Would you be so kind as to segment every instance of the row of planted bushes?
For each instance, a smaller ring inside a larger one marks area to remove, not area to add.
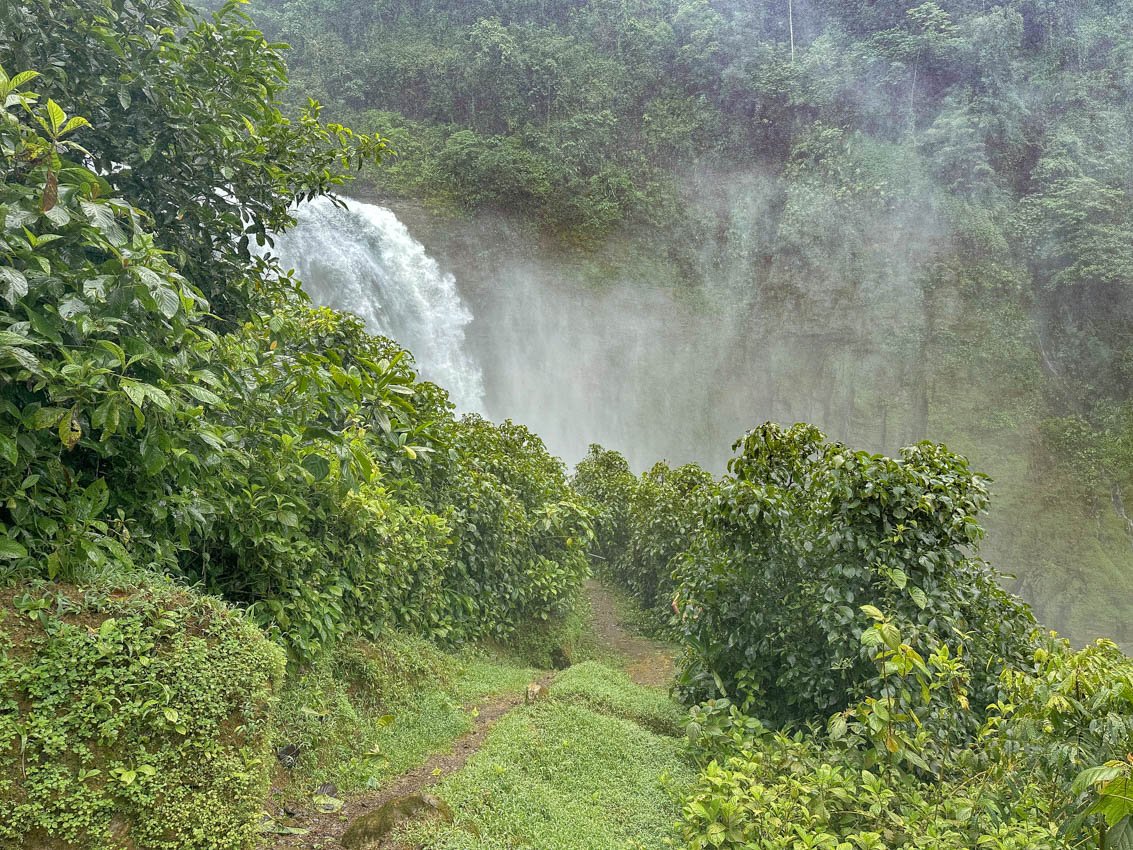
[[[673,578],[674,559],[686,550],[700,523],[704,503],[713,491],[712,475],[693,463],[674,468],[661,461],[640,476],[633,475],[624,457],[615,451],[591,444],[588,454],[577,464],[570,484],[589,503],[593,518],[594,538],[590,553],[594,570],[630,593],[641,606],[652,614],[650,625],[662,632],[670,625],[670,614],[676,588]]]
[[[995,572],[975,555],[989,501],[987,481],[944,447],[922,442],[892,458],[851,450],[805,424],[786,429],[768,422],[738,441],[726,475],[713,483],[699,470],[670,471],[663,465],[636,479],[620,456],[596,446],[578,468],[574,485],[596,505],[596,564],[664,619],[686,648],[676,687],[694,708],[691,730],[703,768],[700,786],[686,802],[680,833],[688,848],[911,848],[1128,846],[1133,742],[1133,664],[1109,641],[1076,652],[1065,642],[1039,631],[1027,606],[1000,589]]]
[[[86,153],[73,142],[85,128],[53,104],[38,105],[27,77],[0,80],[7,104],[0,127],[4,161],[0,337],[0,489],[9,495],[0,518],[0,554],[6,577],[86,581],[97,575],[147,570],[172,574],[249,608],[300,662],[348,633],[377,634],[391,625],[453,640],[505,634],[525,619],[545,619],[561,608],[586,571],[587,514],[566,483],[564,467],[525,428],[455,415],[444,391],[417,379],[409,355],[389,340],[368,335],[356,319],[309,305],[269,264],[249,265],[243,291],[266,290],[231,329],[221,333],[202,293],[158,248],[145,212],[116,195],[109,181],[83,165]]]
[[[286,118],[274,99],[287,83],[280,57],[230,4],[207,18],[172,0],[65,0],[0,6],[0,53],[16,66],[0,69],[0,587],[15,587],[0,598],[0,780],[0,845],[45,847],[244,848],[255,844],[262,801],[275,762],[269,747],[271,693],[283,675],[284,650],[294,673],[349,636],[374,637],[395,628],[447,642],[507,636],[526,622],[548,620],[565,609],[588,571],[589,511],[566,481],[565,468],[523,427],[455,414],[444,390],[418,379],[409,354],[347,315],[312,307],[291,278],[252,244],[289,223],[293,203],[330,192],[359,161],[379,157],[385,143],[320,121],[317,108]]]

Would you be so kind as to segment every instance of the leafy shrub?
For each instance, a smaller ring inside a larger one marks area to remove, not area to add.
[[[35,69],[43,74],[39,82],[44,95],[82,110],[92,124],[84,134],[84,144],[96,172],[104,176],[103,198],[114,194],[145,210],[153,220],[155,245],[171,252],[174,263],[222,316],[238,320],[258,307],[263,296],[272,291],[293,291],[293,283],[247,273],[253,265],[253,243],[263,245],[277,231],[292,223],[293,204],[325,193],[346,181],[349,167],[379,160],[386,142],[319,119],[319,104],[307,103],[289,120],[278,102],[289,80],[278,44],[271,47],[240,11],[239,2],[225,2],[210,16],[178,0],[64,0],[50,4],[6,3],[0,8],[5,63],[16,70]]]
[[[544,621],[563,614],[589,571],[585,552],[591,536],[590,513],[568,487],[562,462],[549,454],[541,440],[522,426],[507,421],[498,426],[471,414],[449,425],[443,437],[450,461],[440,457],[426,500],[444,507],[444,515],[452,530],[451,570],[445,577],[444,590],[453,630],[463,637],[509,636],[518,621]]]
[[[713,482],[712,475],[695,464],[687,464],[673,469],[661,461],[640,477],[630,500],[629,515],[631,529],[626,549],[614,562],[614,572],[619,583],[632,593],[642,607],[655,611],[659,622],[668,623],[671,618],[670,605],[674,597],[675,585],[673,578],[674,562],[689,546],[698,533],[704,506]]]
[[[0,200],[5,205],[0,288],[0,485],[11,494],[0,517],[0,557],[9,575],[82,581],[139,567],[177,574],[243,606],[302,663],[348,635],[374,636],[393,626],[453,641],[510,633],[520,621],[559,615],[587,572],[588,513],[567,486],[562,466],[526,428],[470,418],[457,422],[444,391],[418,381],[409,355],[392,341],[367,334],[358,319],[308,306],[264,264],[243,268],[264,309],[225,334],[215,333],[202,292],[170,265],[144,212],[113,196],[109,182],[65,155],[85,153],[67,138],[88,126],[22,90],[36,75],[0,79],[6,104],[0,131],[5,168]]]
[[[112,848],[235,850],[253,845],[273,763],[267,748],[273,691],[283,676],[283,654],[245,619],[213,600],[168,587],[146,586],[130,591],[80,591],[51,584],[4,592],[0,606],[0,740],[8,742],[0,752],[0,842],[5,846]]]
[[[1133,704],[1129,701],[1131,662],[1106,641],[1076,653],[1064,642],[1052,639],[1036,649],[1028,669],[1008,669],[1001,675],[1002,700],[989,707],[987,719],[967,743],[957,746],[936,733],[942,712],[962,713],[970,711],[961,685],[965,672],[957,657],[939,653],[923,659],[883,617],[863,633],[880,672],[882,685],[877,694],[830,718],[826,734],[775,734],[725,700],[712,700],[693,710],[691,729],[703,765],[699,786],[685,803],[680,832],[688,848],[893,848],[1019,848],[1122,847],[1128,840],[1132,808],[1127,797],[1130,769],[1126,755],[1133,744]]]
[[[593,553],[599,572],[628,591],[640,607],[652,614],[651,629],[669,625],[675,588],[672,574],[676,557],[684,552],[697,533],[703,511],[703,505],[713,481],[712,476],[694,463],[674,468],[660,461],[639,478],[633,476],[623,455],[592,444],[588,456],[578,463],[571,485],[589,501],[597,513],[595,523],[597,538]]]
[[[864,630],[858,608],[868,604],[884,611],[915,642],[934,652],[964,635],[975,705],[991,703],[999,669],[1027,655],[1033,620],[1027,607],[1001,590],[988,566],[969,554],[983,533],[977,519],[989,503],[985,481],[970,471],[964,459],[926,442],[903,450],[899,459],[870,455],[829,441],[813,426],[798,425],[786,430],[768,422],[739,441],[727,475],[707,505],[704,532],[680,562],[681,627],[689,649],[681,683],[687,695],[701,697],[729,694],[757,700],[761,717],[775,725],[820,719],[875,690],[876,674],[870,655],[859,639]]]
[[[607,574],[612,572],[614,564],[625,550],[631,530],[629,512],[636,481],[626,459],[619,453],[592,443],[586,456],[577,464],[571,482],[572,487],[592,505],[595,512],[594,524],[595,540],[590,554],[600,560],[599,570]]]

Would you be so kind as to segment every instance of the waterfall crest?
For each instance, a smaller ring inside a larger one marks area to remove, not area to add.
[[[298,225],[275,238],[275,250],[285,268],[294,268],[313,301],[361,317],[370,331],[394,339],[412,353],[422,376],[446,388],[459,411],[483,412],[484,392],[482,372],[465,348],[465,328],[474,317],[459,293],[454,276],[443,272],[391,210],[350,199],[344,209],[325,197],[301,205],[297,211]]]

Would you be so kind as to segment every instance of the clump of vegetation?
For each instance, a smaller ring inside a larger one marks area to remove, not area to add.
[[[1026,847],[1121,846],[1133,814],[1126,792],[1132,771],[1126,756],[1133,746],[1132,663],[1106,640],[1077,653],[1064,641],[1039,633],[1028,607],[999,588],[995,573],[974,554],[983,532],[978,520],[989,502],[985,483],[962,458],[927,442],[906,449],[895,459],[851,450],[804,424],[787,429],[768,423],[744,435],[725,475],[701,502],[698,533],[688,537],[674,574],[685,653],[678,689],[693,706],[689,732],[701,769],[697,787],[684,804],[679,836],[689,849],[734,848]]]
[[[588,514],[566,485],[564,467],[522,426],[455,418],[445,392],[417,380],[410,356],[391,341],[366,334],[358,320],[310,305],[272,261],[251,257],[248,240],[287,223],[290,203],[328,191],[359,158],[380,156],[381,142],[307,117],[289,122],[270,98],[286,81],[279,58],[229,5],[209,19],[174,3],[121,16],[76,0],[35,22],[35,30],[60,37],[18,42],[13,55],[45,68],[2,80],[5,103],[0,132],[4,169],[0,200],[5,206],[0,382],[7,390],[0,411],[0,487],[13,494],[0,518],[0,554],[10,575],[75,580],[136,567],[182,577],[247,608],[301,664],[347,636],[376,636],[393,626],[451,642],[509,634],[520,622],[560,615],[587,572]],[[54,97],[97,102],[105,121],[180,122],[182,91],[206,101],[193,115],[194,130],[157,152],[63,114]],[[109,51],[53,53],[77,37],[67,24],[89,12],[105,25]],[[166,209],[193,192],[193,224],[166,222]],[[199,166],[201,160],[245,162],[238,171]],[[142,73],[157,53],[169,66],[152,78]],[[134,102],[131,90],[142,76],[154,94]],[[229,51],[220,60],[204,50],[205,41]],[[202,87],[201,75],[226,81],[216,89]],[[223,243],[216,264],[198,258]],[[142,36],[166,21],[152,45]],[[163,161],[160,180],[153,173],[153,156]],[[302,150],[277,157],[275,148]]]
[[[625,458],[615,451],[593,444],[587,456],[577,464],[571,485],[589,501],[594,514],[595,542],[591,553],[596,571],[631,594],[638,606],[649,614],[646,626],[650,631],[665,631],[670,627],[671,611],[676,587],[673,578],[676,557],[685,551],[689,542],[698,532],[704,502],[709,496],[713,483],[712,475],[693,463],[674,468],[661,461],[639,477],[633,475]]]
[[[627,674],[593,661],[586,661],[558,674],[549,692],[554,699],[580,705],[594,711],[630,720],[657,734],[676,736],[682,735],[687,717],[686,712],[664,693],[635,685]]]
[[[758,701],[760,715],[774,724],[797,724],[827,716],[877,688],[877,670],[861,641],[863,605],[882,610],[914,643],[930,652],[962,646],[970,665],[973,702],[980,707],[992,701],[999,669],[1021,663],[1029,655],[1034,620],[1026,606],[999,588],[993,570],[969,553],[983,535],[978,519],[989,503],[986,484],[962,458],[927,442],[903,450],[899,460],[852,451],[805,424],[787,429],[768,423],[748,433],[735,447],[737,452],[705,513],[704,532],[695,538],[678,569],[682,632],[690,649],[681,679],[682,687],[697,698],[738,694]]]
[[[242,615],[213,600],[162,584],[111,592],[32,584],[0,595],[0,740],[8,742],[0,751],[0,844],[7,846],[83,847],[99,850],[129,846],[168,850],[241,850],[252,845],[273,767],[268,747],[273,700],[284,674],[284,654]]]
[[[598,566],[604,575],[614,575],[615,563],[625,550],[632,530],[630,519],[630,504],[637,480],[624,457],[620,453],[592,444],[586,457],[577,463],[571,481],[572,487],[591,502],[594,512],[594,541],[589,555],[599,561]]]
[[[1133,741],[1133,718],[1127,693],[1133,665],[1112,643],[1104,641],[1076,653],[1062,640],[1043,640],[1025,668],[1003,671],[998,700],[989,706],[981,727],[959,746],[950,733],[955,715],[973,712],[956,683],[967,675],[961,660],[942,652],[923,658],[888,621],[880,620],[862,635],[882,677],[876,694],[832,717],[825,728],[808,727],[808,734],[774,732],[727,700],[711,700],[694,711],[693,732],[702,766],[698,787],[686,800],[679,832],[687,848],[867,848],[1040,848],[1060,850],[1083,846],[1124,847],[1133,809],[1128,798],[1131,767],[1125,755]]]
[[[432,642],[419,637],[391,632],[375,643],[358,641],[341,644],[312,666],[290,676],[281,691],[272,734],[272,748],[283,755],[283,773],[276,782],[283,797],[301,800],[326,782],[346,794],[377,788],[390,778],[417,766],[430,754],[471,729],[473,715],[481,698],[506,692],[517,693],[537,675],[536,671],[517,662],[505,661],[471,649],[455,653],[441,651]]]
[[[412,841],[433,850],[477,850],[517,845],[559,850],[606,850],[611,847],[658,848],[671,833],[671,824],[678,811],[678,799],[694,778],[679,741],[644,730],[639,724],[556,699],[553,692],[550,700],[511,713],[494,728],[485,746],[457,773],[440,783],[436,791],[454,810],[456,824],[424,826],[410,832]],[[654,691],[628,697],[643,700],[657,699]]]

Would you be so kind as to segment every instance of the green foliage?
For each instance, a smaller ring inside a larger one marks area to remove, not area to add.
[[[40,71],[40,90],[60,103],[80,106],[91,124],[83,139],[92,170],[105,177],[101,194],[123,196],[152,216],[156,245],[173,253],[178,267],[211,301],[214,309],[232,319],[262,295],[268,281],[248,275],[252,241],[259,245],[291,222],[291,204],[323,194],[343,183],[350,168],[380,159],[386,142],[319,119],[319,105],[311,101],[292,120],[282,114],[278,100],[288,81],[278,45],[269,45],[241,12],[237,1],[224,3],[213,16],[202,15],[178,0],[131,3],[120,0],[68,0],[49,3],[5,3],[0,10],[0,37],[7,66]]]
[[[629,517],[630,503],[636,482],[624,457],[617,452],[592,443],[587,456],[577,463],[571,482],[572,488],[593,505],[595,511],[594,524],[595,541],[591,555],[601,560],[600,568],[603,572],[613,570],[613,564],[624,550],[631,530]]]
[[[285,781],[277,780],[284,804],[293,799],[302,800],[327,781],[343,792],[350,793],[380,787],[388,780],[422,763],[426,757],[472,728],[472,713],[481,698],[507,692],[518,693],[536,675],[534,670],[467,649],[457,654],[443,652],[425,639],[390,631],[375,643],[355,642],[339,645],[310,668],[291,677],[281,691],[272,738],[272,748],[292,754]]]
[[[658,622],[668,623],[676,588],[673,578],[674,562],[699,534],[704,506],[711,493],[713,476],[695,464],[687,464],[673,469],[661,461],[640,477],[633,492],[629,511],[631,531],[626,549],[615,561],[614,572],[616,578],[645,608],[655,612]]]
[[[1,523],[9,565],[55,577],[103,566],[111,561],[130,562],[131,518],[118,511],[101,468],[116,463],[139,471],[186,458],[187,449],[196,444],[194,422],[203,400],[216,398],[207,385],[218,380],[206,368],[211,336],[200,324],[205,306],[202,297],[169,264],[144,228],[143,213],[112,196],[106,181],[64,156],[82,150],[60,136],[82,129],[72,120],[64,123],[52,99],[38,107],[36,94],[17,90],[34,77],[24,73],[10,80],[0,72],[0,86],[8,90],[0,131],[4,171],[0,200],[6,212],[0,240],[6,289],[0,311],[3,340],[0,382],[5,388],[0,408],[0,481],[9,496]],[[135,548],[150,549],[160,543],[140,540]]]
[[[0,751],[0,841],[7,846],[79,846],[100,850],[128,845],[147,848],[246,848],[256,840],[256,825],[273,765],[266,750],[273,693],[283,676],[283,655],[241,616],[210,599],[165,586],[147,586],[111,593],[31,585],[5,592],[0,610],[0,738],[12,744]]]
[[[1032,667],[1004,671],[1001,683],[1002,695],[975,736],[964,746],[949,747],[934,735],[940,710],[950,703],[954,712],[968,709],[955,682],[965,674],[958,658],[923,658],[905,643],[876,652],[884,683],[876,696],[831,717],[825,735],[774,734],[724,700],[710,701],[692,714],[703,767],[698,787],[686,801],[680,830],[687,847],[834,848],[1017,848],[1124,847],[1130,812],[1123,795],[1129,767],[1124,756],[1131,742],[1130,661],[1105,641],[1075,654],[1064,642],[1050,640],[1035,650]],[[908,761],[910,737],[919,738],[916,750],[933,762]],[[881,620],[872,628],[881,632],[888,621]]]
[[[540,439],[522,426],[507,421],[497,426],[473,414],[451,423],[442,438],[448,451],[431,470],[425,498],[432,504],[445,504],[444,514],[452,529],[452,562],[443,587],[454,630],[465,637],[508,636],[518,622],[526,620],[545,621],[562,614],[589,571],[584,550],[591,536],[589,511],[568,488],[562,462],[550,455]]]
[[[872,661],[862,642],[861,605],[883,610],[917,643],[939,652],[965,635],[977,705],[988,702],[998,669],[1026,653],[1033,619],[1025,607],[998,588],[993,571],[968,553],[983,534],[977,518],[988,505],[985,480],[971,473],[963,459],[927,442],[903,450],[898,460],[847,449],[808,425],[785,430],[768,422],[735,443],[737,453],[705,512],[705,529],[681,561],[678,571],[682,629],[689,651],[680,683],[688,695],[727,695],[756,700],[760,716],[776,724],[806,722],[845,707],[877,684]]]
[[[698,531],[704,505],[713,484],[713,477],[694,463],[673,469],[661,461],[639,478],[633,476],[625,459],[617,452],[592,444],[588,455],[578,463],[572,483],[576,491],[590,501],[596,512],[596,544],[591,554],[596,559],[596,569],[630,593],[638,605],[652,614],[651,628],[662,628],[669,623],[675,588],[672,576],[675,558],[684,552]]]
[[[265,309],[224,335],[212,330],[201,291],[169,264],[140,210],[114,198],[106,180],[64,156],[76,149],[64,136],[85,126],[21,90],[33,77],[9,79],[1,141],[6,167],[0,202],[6,205],[3,276],[8,288],[0,312],[4,332],[0,381],[7,389],[0,405],[0,484],[11,494],[0,517],[0,554],[9,573],[79,581],[135,565],[179,574],[250,608],[256,620],[284,643],[294,660],[308,660],[344,636],[399,627],[453,641],[509,633],[519,621],[556,616],[587,573],[588,513],[568,490],[562,466],[521,426],[454,419],[444,392],[417,381],[409,355],[389,340],[369,336],[357,319],[306,306],[260,266],[244,269],[256,287],[276,294],[262,299]]]

